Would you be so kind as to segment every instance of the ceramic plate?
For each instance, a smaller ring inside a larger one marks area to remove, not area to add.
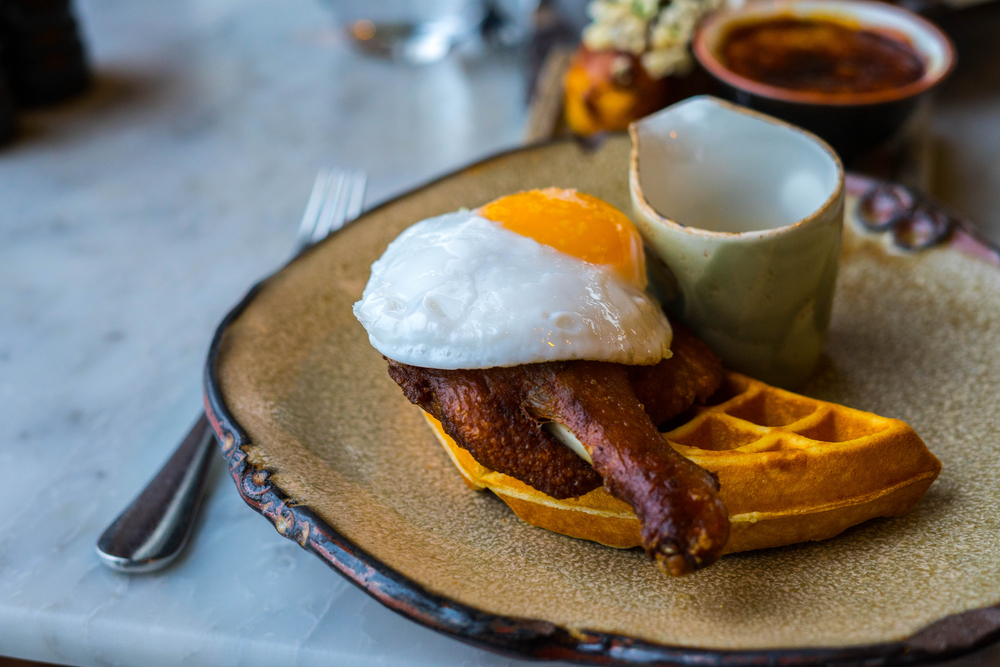
[[[405,399],[350,311],[368,279],[369,266],[400,231],[417,220],[531,187],[577,187],[629,211],[627,137],[617,135],[593,150],[565,141],[501,154],[382,205],[256,286],[222,323],[213,342],[206,372],[207,407],[240,494],[282,534],[298,542],[385,605],[429,627],[486,648],[524,656],[612,663],[726,664],[806,664],[862,660],[869,665],[925,662],[970,651],[1000,636],[1000,403],[1000,259],[959,229],[948,232],[949,245],[907,253],[892,244],[926,245],[945,237],[938,218],[908,201],[913,219],[886,218],[883,233],[847,230],[831,328],[821,367],[802,393],[908,421],[943,462],[943,473],[910,516],[866,522],[831,540],[727,556],[713,566],[686,578],[672,579],[657,571],[641,550],[616,550],[521,524],[499,499],[467,488],[415,408]],[[894,194],[887,190],[868,202],[881,214]],[[855,178],[855,192],[872,186]],[[973,259],[955,244],[981,253]]]

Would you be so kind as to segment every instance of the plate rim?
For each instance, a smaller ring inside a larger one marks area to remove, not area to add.
[[[251,463],[244,448],[252,442],[226,406],[216,369],[224,334],[272,278],[313,249],[308,247],[267,277],[254,284],[217,326],[209,348],[203,375],[204,407],[231,475],[244,502],[267,519],[283,537],[293,540],[384,606],[421,625],[468,644],[510,657],[614,665],[648,664],[714,667],[737,667],[755,665],[799,667],[861,662],[872,667],[927,664],[960,657],[1000,642],[1000,604],[968,610],[939,619],[905,639],[894,642],[843,647],[777,648],[745,650],[699,648],[661,644],[625,635],[586,630],[571,630],[542,619],[509,617],[486,612],[432,591],[383,563],[340,533],[306,505],[296,503],[271,479],[271,471]],[[509,155],[574,142],[586,150],[594,148],[594,142],[580,142],[570,138],[558,138],[499,151],[394,196],[362,214],[353,224],[363,224],[370,214],[468,170]],[[960,217],[948,244],[969,256],[1000,266],[1000,252],[973,233]],[[872,178],[855,176],[855,192],[883,183]],[[969,238],[960,238],[966,245],[955,244],[956,237],[971,237],[975,252],[967,252]],[[329,241],[333,233],[314,247]]]

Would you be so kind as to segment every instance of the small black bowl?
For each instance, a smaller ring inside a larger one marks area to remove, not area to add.
[[[955,50],[950,40],[939,28],[912,12],[886,3],[863,0],[763,0],[749,3],[740,8],[712,14],[701,26],[694,40],[694,53],[700,64],[720,83],[731,100],[802,127],[818,135],[831,144],[845,162],[868,151],[894,134],[915,109],[921,97],[947,77],[954,67],[956,59]],[[925,71],[921,78],[907,85],[880,91],[857,93],[828,93],[794,90],[770,85],[741,76],[728,69],[720,54],[722,45],[734,27],[781,17],[832,19],[850,25],[885,33],[906,41],[924,61]]]

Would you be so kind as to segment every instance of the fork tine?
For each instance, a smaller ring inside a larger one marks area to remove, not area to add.
[[[363,170],[357,170],[353,172],[353,180],[349,198],[345,214],[345,223],[356,219],[361,213],[367,181],[367,173]]]
[[[317,223],[322,206],[331,178],[331,173],[325,169],[321,169],[317,174],[299,229],[296,235],[296,245],[301,246],[307,244],[311,239]]]
[[[358,216],[363,208],[365,190],[367,182],[367,173],[362,170],[338,171],[320,170],[301,223],[298,238],[299,247],[303,248],[316,243]]]
[[[347,174],[343,172],[338,172],[335,179],[333,174],[327,191],[317,224],[310,239],[310,243],[315,243],[323,239],[329,232],[336,220],[343,214],[338,211],[342,208],[342,192],[346,183]]]
[[[345,171],[342,178],[334,215],[327,230],[327,235],[341,228],[345,222],[350,196],[352,185],[353,175],[353,171]]]

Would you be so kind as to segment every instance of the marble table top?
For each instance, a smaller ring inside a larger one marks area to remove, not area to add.
[[[0,457],[8,508],[0,517],[0,655],[71,665],[526,665],[433,633],[381,607],[248,509],[218,464],[192,547],[168,571],[144,576],[119,575],[100,565],[93,551],[98,534],[164,461],[200,411],[202,363],[216,323],[252,284],[285,260],[316,172],[320,167],[360,167],[370,172],[369,203],[519,142],[526,115],[527,61],[517,50],[466,55],[420,69],[364,58],[351,51],[333,28],[328,7],[317,0],[207,0],[122,2],[87,0],[77,5],[98,76],[96,90],[72,104],[24,115],[22,138],[0,151]]]

